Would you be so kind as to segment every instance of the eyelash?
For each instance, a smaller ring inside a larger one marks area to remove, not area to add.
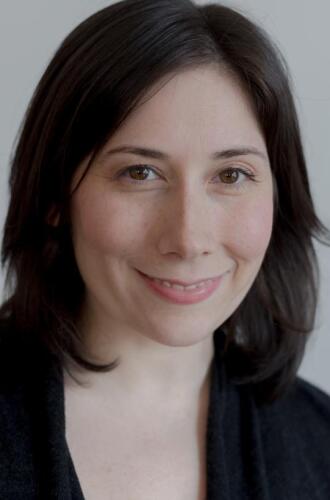
[[[218,175],[223,173],[230,172],[230,173],[237,172],[244,175],[247,179],[254,182],[258,182],[256,178],[256,175],[249,171],[241,167],[228,167],[218,172]],[[148,165],[142,164],[136,164],[138,165],[133,165],[122,170],[117,174],[116,178],[125,178],[125,174],[135,169],[142,169],[153,172],[157,175],[159,175],[153,168]],[[142,184],[151,181],[143,180],[138,180],[128,179],[129,184]],[[226,186],[232,187],[238,189],[242,182],[224,183],[226,182],[222,183]]]

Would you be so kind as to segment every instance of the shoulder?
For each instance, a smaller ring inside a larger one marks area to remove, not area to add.
[[[286,410],[284,414],[293,436],[297,436],[297,440],[300,440],[302,448],[306,450],[321,466],[321,462],[326,463],[329,477],[330,480],[330,395],[326,392],[314,384],[301,377],[297,377],[295,387],[283,406],[283,411]],[[319,455],[323,453],[323,458]]]
[[[297,376],[293,385],[285,396],[268,405],[257,407],[257,410],[262,427],[265,433],[271,431],[272,436],[281,435],[285,435],[287,440],[288,445],[294,445],[301,449],[317,447],[320,452],[323,449],[330,449],[330,395],[314,384],[301,377]],[[330,474],[330,453],[327,459]],[[309,453],[313,453],[312,449]]]
[[[240,491],[251,491],[251,498],[259,499],[264,498],[275,499],[324,500],[330,498],[330,395],[315,385],[301,377],[296,376],[293,383],[282,396],[271,403],[258,403],[259,386],[252,383],[240,383],[229,376],[227,364],[219,361],[215,366],[213,388],[211,393],[209,447],[212,453],[210,457],[214,469],[213,479],[220,489],[220,477],[227,471],[234,471],[236,480],[232,487]]]
[[[33,446],[32,441],[32,430],[28,405],[29,372],[28,363],[24,363],[24,354],[29,359],[22,342],[10,321],[0,320],[0,460],[1,464],[0,471],[0,491],[6,491],[9,497],[14,499],[13,493],[20,493],[20,484],[24,484],[27,499],[32,498],[32,492],[36,493],[32,478],[34,473],[31,459]]]
[[[269,405],[263,406],[259,409],[261,415],[266,418],[269,417],[280,420],[282,424],[290,425],[299,424],[296,428],[298,430],[302,427],[304,428],[317,425],[318,429],[324,428],[326,432],[330,434],[330,395],[325,391],[314,384],[299,376],[297,376],[293,385],[286,395]]]
[[[294,491],[302,491],[301,498],[330,498],[330,395],[315,385],[301,377],[296,377],[295,383],[287,395],[267,406],[259,407],[257,411],[257,419],[260,431],[260,435],[266,461],[271,465],[274,481],[280,483],[287,477],[287,485],[292,485]]]
[[[301,377],[297,377],[295,395],[293,392],[293,397],[297,405],[301,405],[306,417],[308,416],[323,419],[325,419],[326,423],[330,426],[330,394],[320,388],[312,383]]]
[[[39,487],[44,481],[45,474],[57,467],[63,471],[62,463],[58,466],[56,460],[66,460],[64,441],[64,412],[61,380],[56,377],[58,373],[48,357],[43,354],[43,350],[35,335],[31,335],[27,332],[18,332],[11,322],[0,320],[0,492],[6,492],[6,498],[21,498],[20,494],[24,491],[26,500],[39,498]],[[53,448],[57,450],[56,457],[52,452]]]

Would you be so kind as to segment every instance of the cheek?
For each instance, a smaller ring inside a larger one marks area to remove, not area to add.
[[[125,203],[117,199],[115,195],[108,197],[100,195],[95,197],[88,193],[84,194],[82,190],[80,195],[73,200],[71,213],[73,232],[73,239],[75,247],[80,251],[87,250],[102,254],[115,254],[123,257],[134,252],[138,243],[143,237],[143,231],[144,227],[142,214]]]
[[[253,203],[247,203],[237,209],[233,215],[231,225],[230,237],[231,249],[240,259],[249,261],[262,258],[266,251],[271,238],[273,221],[273,205],[268,197]]]

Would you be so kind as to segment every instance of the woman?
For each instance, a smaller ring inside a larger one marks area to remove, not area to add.
[[[123,0],[97,13],[78,26],[61,45],[38,85],[26,115],[12,165],[10,203],[4,231],[2,258],[8,272],[8,297],[1,309],[1,441],[0,492],[5,499],[169,499],[328,499],[330,494],[330,396],[296,375],[314,323],[318,282],[317,265],[312,239],[330,236],[316,215],[310,191],[296,113],[285,68],[280,55],[260,28],[238,13],[220,5],[197,6],[189,0]]]

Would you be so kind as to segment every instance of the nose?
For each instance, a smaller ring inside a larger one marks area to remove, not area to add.
[[[159,251],[162,255],[171,254],[175,254],[181,258],[187,260],[192,260],[199,256],[211,254],[215,252],[216,246],[216,239],[219,229],[216,224],[216,209],[214,199],[202,189],[193,189],[183,188],[174,193],[165,201],[160,211],[160,220],[158,220],[160,231],[160,236],[158,241]]]

